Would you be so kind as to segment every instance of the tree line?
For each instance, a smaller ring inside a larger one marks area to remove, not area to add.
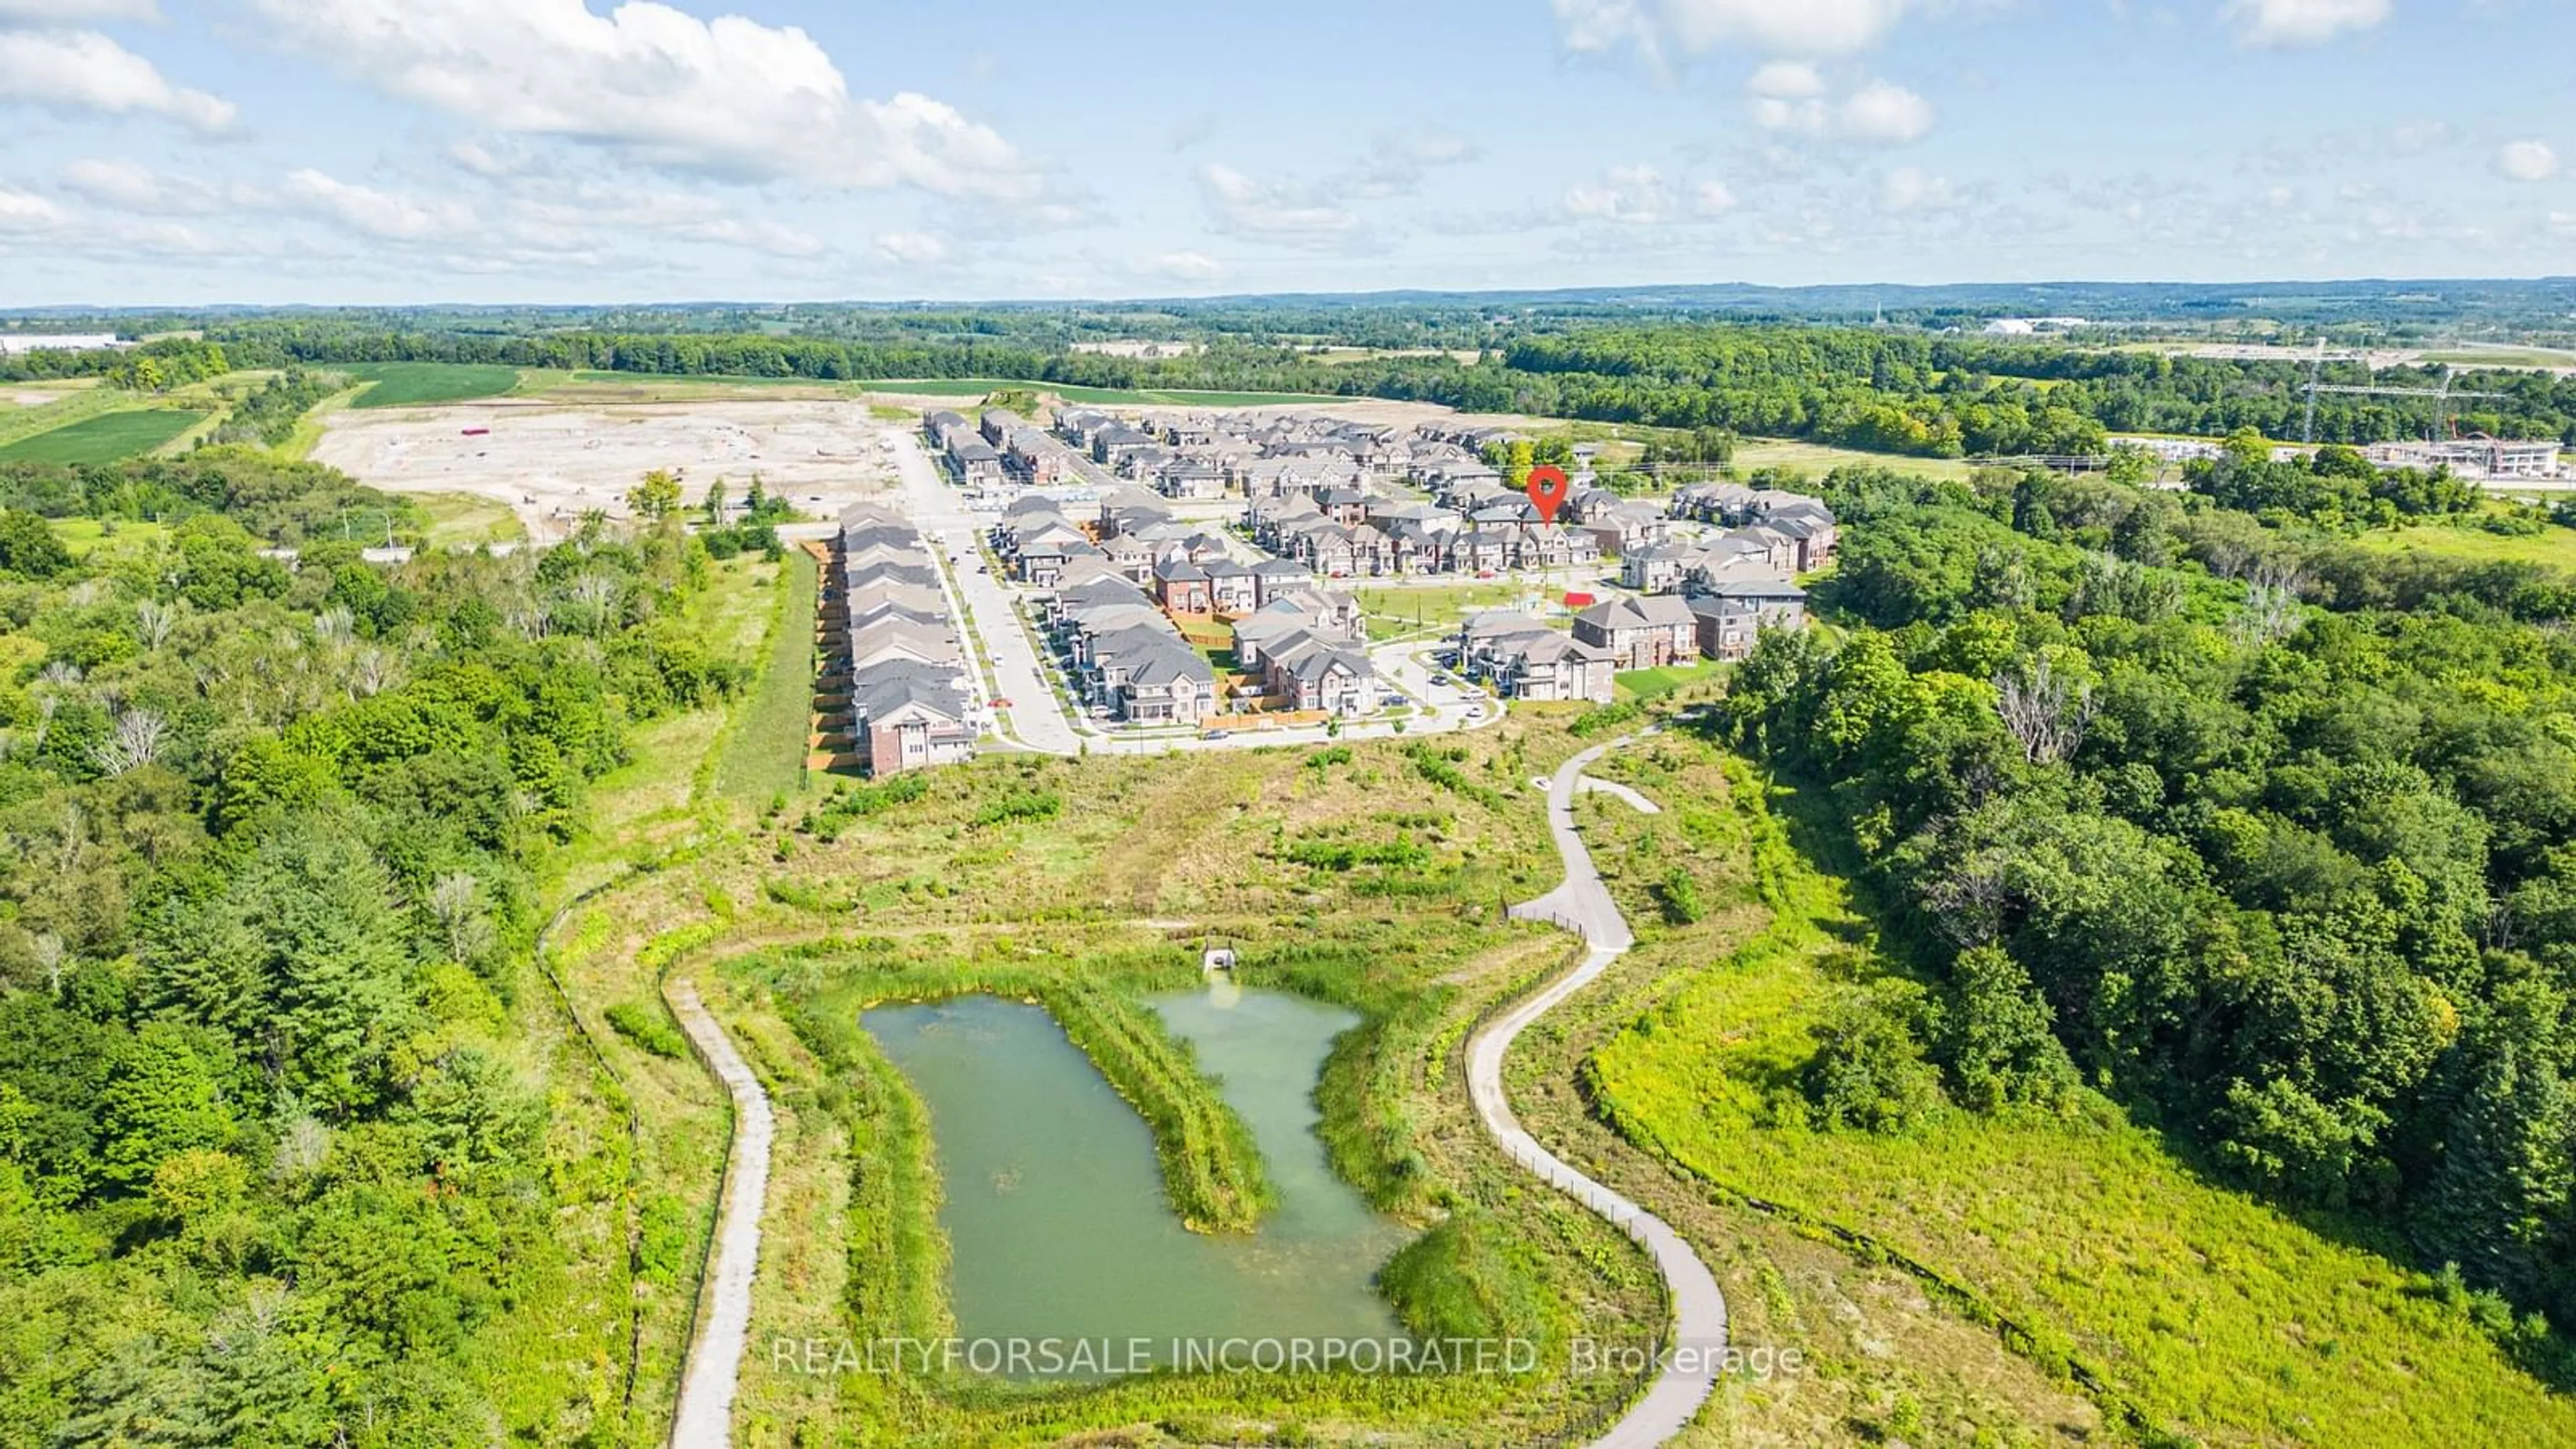
[[[620,332],[579,327],[421,331],[344,319],[271,319],[221,324],[207,334],[234,366],[276,367],[388,362],[446,362],[661,375],[731,375],[835,381],[982,377],[1095,388],[1291,392],[1420,400],[1461,408],[1800,439],[1904,455],[1953,458],[2101,454],[2107,433],[2148,432],[2222,436],[2247,428],[2271,438],[2299,438],[2308,422],[2304,362],[2197,358],[1900,330],[1559,318],[1480,333],[1478,357],[1381,355],[1330,363],[1271,333],[1214,331],[1195,353],[1151,360],[1072,351],[1069,324],[1005,310],[877,317],[841,330],[858,334],[680,331]],[[2441,426],[2499,436],[2576,440],[2576,379],[2500,370],[2469,375],[2461,390],[2503,394],[2501,400],[2463,400],[2446,421],[2421,401],[2328,394],[2317,399],[2316,436],[2351,445],[2431,435]],[[2380,377],[2393,385],[2434,387],[2439,371],[2400,369]]]
[[[426,1445],[517,1438],[608,1442],[623,1432],[608,1330],[572,1301],[559,1215],[624,1183],[550,1122],[549,1086],[521,1028],[543,853],[582,830],[588,783],[626,759],[633,726],[738,690],[742,666],[708,655],[678,616],[706,569],[704,552],[675,526],[624,540],[593,527],[560,548],[499,558],[443,552],[380,568],[328,533],[331,519],[395,507],[335,473],[221,449],[111,470],[10,470],[0,484],[0,969],[0,1314],[9,1322],[0,1440],[60,1444]],[[127,535],[76,559],[38,513],[74,507],[124,525]]]
[[[2287,480],[2233,478],[2222,462],[2204,499],[2142,492],[2105,481],[1995,472],[1943,486],[1863,470],[1835,475],[1825,491],[1847,527],[1840,570],[1819,601],[1849,632],[1767,633],[1736,679],[1721,727],[1783,774],[1823,794],[1817,817],[1863,859],[1905,973],[1852,991],[1822,1027],[1803,1087],[1821,1124],[1900,1131],[1929,1111],[2067,1111],[2076,1083],[2100,1083],[2218,1172],[2289,1203],[2334,1212],[2376,1243],[2485,1291],[2499,1337],[2562,1375],[2569,1366],[2560,1326],[2576,1321],[2576,729],[2576,578],[2446,565],[2393,585],[2338,538],[2295,519],[2268,525],[2220,500]]]

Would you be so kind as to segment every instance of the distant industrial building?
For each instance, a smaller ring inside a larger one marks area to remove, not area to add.
[[[94,351],[120,347],[120,340],[113,334],[24,334],[0,333],[0,356],[18,356],[39,351],[57,350],[68,351]]]
[[[2371,462],[2386,468],[2420,468],[2447,467],[2460,476],[2491,481],[2512,480],[2552,480],[2562,476],[2562,447],[2555,441],[2502,440],[2474,437],[2444,441],[2377,444],[2366,450]]]

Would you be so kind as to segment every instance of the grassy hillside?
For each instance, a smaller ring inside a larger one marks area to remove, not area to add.
[[[1707,965],[1667,977],[1664,999],[1596,1051],[1584,1071],[1593,1108],[1628,1137],[1723,1200],[1815,1235],[1846,1236],[1923,1269],[1919,1282],[1973,1316],[2001,1318],[2029,1361],[2092,1389],[2115,1423],[2132,1407],[2153,1428],[2226,1444],[2454,1444],[2576,1440],[2576,1406],[2509,1362],[2456,1296],[2335,1218],[2297,1219],[2217,1182],[2106,1101],[2088,1094],[2070,1115],[1940,1113],[1926,1129],[1901,1135],[1811,1129],[1795,1081],[1815,1049],[1811,1033],[1842,986],[1886,973],[1847,886],[1802,854],[1804,816],[1830,807],[1781,793],[1775,807],[1747,769],[1736,774],[1733,827],[1702,819],[1698,829],[1742,831],[1754,857],[1727,897],[1703,886],[1710,900],[1752,908],[1766,924],[1747,940],[1700,935]],[[1602,853],[1641,912],[1656,910],[1671,858],[1694,828],[1688,815],[1677,823],[1619,825],[1633,840]],[[1671,773],[1637,768],[1631,782],[1670,801]],[[1658,753],[1715,755],[1710,745],[1670,741]],[[1615,807],[1592,807],[1607,828]]]

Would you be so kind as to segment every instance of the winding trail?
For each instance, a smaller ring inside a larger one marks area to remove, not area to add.
[[[1566,868],[1566,881],[1555,890],[1510,911],[1517,918],[1547,921],[1580,935],[1591,949],[1576,969],[1489,1024],[1468,1043],[1469,1092],[1487,1131],[1512,1159],[1627,1233],[1649,1251],[1665,1281],[1673,1308],[1676,1348],[1652,1386],[1621,1420],[1593,1442],[1595,1449],[1641,1449],[1665,1443],[1687,1426],[1713,1391],[1716,1364],[1728,1332],[1726,1302],[1712,1275],[1691,1248],[1661,1219],[1561,1161],[1521,1127],[1507,1100],[1502,1067],[1511,1044],[1528,1025],[1595,981],[1635,941],[1574,826],[1573,801],[1586,783],[1582,772],[1608,752],[1638,737],[1633,736],[1580,752],[1561,767],[1549,786],[1549,825]]]
[[[774,1136],[774,1114],[764,1089],[688,981],[674,981],[669,988],[670,1001],[686,1032],[732,1095],[736,1125],[706,1285],[707,1299],[700,1333],[687,1349],[686,1367],[670,1441],[676,1449],[701,1449],[730,1443],[730,1416],[746,1348],[760,1240],[760,1228]]]

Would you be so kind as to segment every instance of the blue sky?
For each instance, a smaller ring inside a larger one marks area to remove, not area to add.
[[[2576,270],[2576,6],[2547,0],[1317,0],[1289,7],[1096,0],[1081,5],[558,0],[0,0],[0,305],[1089,297],[1735,281],[1770,283],[2536,275]]]

